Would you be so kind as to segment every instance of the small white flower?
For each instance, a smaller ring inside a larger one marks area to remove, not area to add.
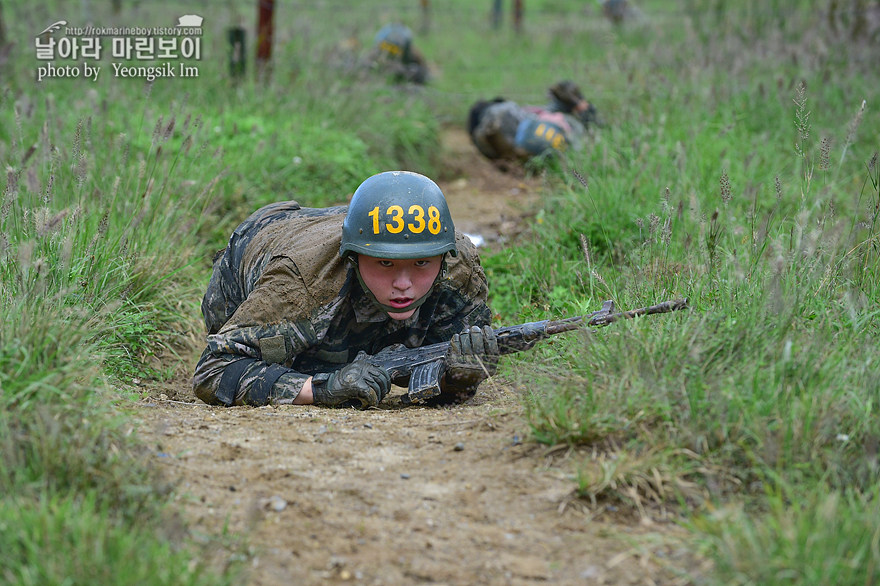
[[[792,346],[793,344],[791,339],[787,339],[784,345],[783,352],[783,362],[788,362],[791,360],[792,350]]]
[[[838,441],[845,442],[849,441],[850,437],[848,434],[837,434],[836,438]]]

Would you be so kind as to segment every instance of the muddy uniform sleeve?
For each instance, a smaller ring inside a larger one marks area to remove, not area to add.
[[[281,317],[301,315],[301,306],[310,297],[295,266],[287,258],[278,258],[269,263],[252,292],[218,333],[208,336],[208,343],[197,365],[193,380],[195,395],[206,403],[217,405],[263,405],[273,402],[293,401],[310,375],[297,372],[288,367],[299,353],[314,345],[317,337],[311,323],[306,319],[287,321]]]

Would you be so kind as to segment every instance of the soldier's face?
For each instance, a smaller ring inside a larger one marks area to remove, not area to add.
[[[358,254],[358,266],[362,280],[380,303],[402,310],[402,313],[388,313],[392,319],[401,320],[411,317],[417,308],[405,309],[430,291],[441,269],[442,263],[442,256],[417,259],[382,259]]]

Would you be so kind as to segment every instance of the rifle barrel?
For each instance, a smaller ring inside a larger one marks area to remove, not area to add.
[[[655,305],[616,313],[604,312],[600,311],[586,316],[581,316],[559,320],[548,321],[546,327],[547,334],[552,335],[576,329],[582,326],[582,321],[591,326],[604,326],[622,319],[631,319],[645,315],[650,315],[675,311],[687,308],[687,297],[663,302]]]

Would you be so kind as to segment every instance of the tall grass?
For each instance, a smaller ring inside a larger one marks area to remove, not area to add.
[[[6,172],[0,216],[0,286],[0,386],[4,408],[0,417],[5,555],[0,570],[5,582],[26,584],[84,582],[101,577],[119,583],[132,576],[148,577],[151,583],[213,583],[222,577],[201,577],[201,564],[190,564],[191,554],[171,552],[183,535],[164,532],[162,501],[170,488],[157,474],[113,406],[137,396],[116,382],[161,375],[147,366],[146,357],[161,355],[186,339],[195,285],[187,253],[221,171],[192,147],[199,130],[171,112],[148,124],[146,111],[127,119],[128,113],[91,98],[69,110],[52,93],[37,97],[22,93],[9,101],[4,128],[10,129],[1,150]],[[172,149],[170,140],[175,128],[183,136]],[[148,552],[146,556],[131,555],[136,548]]]
[[[203,80],[172,85],[138,80],[59,80],[33,84],[36,63],[29,54],[34,33],[70,8],[59,4],[30,12],[4,5],[6,32],[15,42],[11,60],[1,65],[0,161],[4,164],[0,210],[0,475],[4,557],[0,565],[1,581],[20,584],[86,583],[221,584],[238,580],[237,545],[196,545],[164,505],[172,487],[150,463],[156,455],[142,447],[119,407],[140,396],[132,381],[165,378],[192,365],[180,365],[175,353],[192,342],[198,327],[198,306],[212,252],[222,247],[231,227],[254,208],[282,198],[316,206],[343,202],[363,178],[379,170],[409,164],[431,167],[435,127],[426,106],[411,96],[396,95],[375,81],[365,92],[377,94],[399,114],[391,118],[358,93],[338,91],[348,86],[325,75],[303,75],[288,85],[282,75],[266,86],[250,81],[234,87],[214,63],[202,63]],[[108,12],[102,24],[139,24]],[[209,561],[226,556],[220,570],[208,570]],[[126,16],[148,21],[147,12]]]
[[[629,59],[630,77],[651,86],[654,106],[632,99],[621,105],[617,125],[570,163],[583,181],[573,174],[545,203],[532,240],[488,259],[487,268],[511,288],[493,292],[496,307],[531,318],[596,309],[605,297],[627,309],[682,295],[690,299],[690,311],[624,323],[552,345],[535,360],[516,358],[517,379],[529,387],[523,400],[534,440],[583,447],[577,490],[597,509],[625,502],[636,514],[657,519],[686,518],[716,564],[713,583],[865,584],[875,582],[880,558],[875,521],[880,483],[877,424],[880,395],[880,354],[874,341],[878,334],[878,243],[877,118],[864,103],[872,93],[857,62],[840,66],[838,49],[815,53],[819,22],[800,12],[777,32],[791,43],[778,61],[745,46],[767,42],[728,28],[743,18],[731,10],[716,22],[701,14],[706,34],[689,37],[703,60],[663,84],[679,54],[658,49],[644,65]],[[760,74],[775,67],[774,80]],[[765,16],[776,23],[782,12]]]

